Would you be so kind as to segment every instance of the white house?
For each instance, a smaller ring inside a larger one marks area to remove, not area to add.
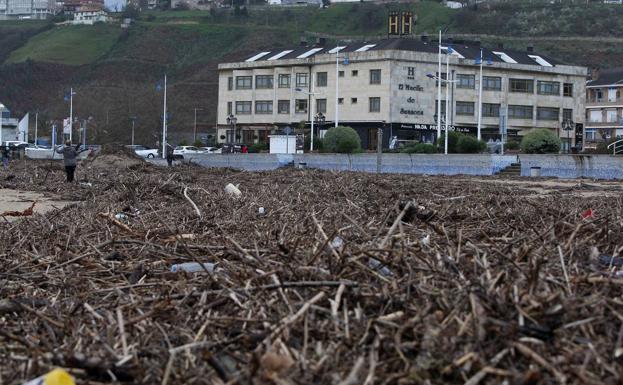
[[[74,14],[73,24],[93,25],[98,22],[109,22],[109,17],[105,11],[97,7],[79,7]]]

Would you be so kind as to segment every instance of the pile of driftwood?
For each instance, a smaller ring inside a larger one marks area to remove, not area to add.
[[[621,195],[603,199],[576,194],[575,188],[543,195],[517,186],[485,182],[465,177],[433,177],[339,173],[289,169],[261,174],[180,166],[169,169],[140,164],[114,168],[85,164],[78,167],[78,184],[66,185],[61,168],[30,162],[0,174],[4,187],[51,192],[76,202],[59,210],[0,224],[0,383],[19,384],[56,367],[66,368],[81,383],[186,384],[456,384],[620,383],[623,370],[623,278],[617,278],[623,234]],[[239,186],[239,198],[224,191],[228,183]]]

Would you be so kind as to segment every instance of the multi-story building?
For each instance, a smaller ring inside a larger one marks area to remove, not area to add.
[[[0,0],[0,20],[27,19],[45,19],[54,15],[56,8],[56,4],[55,0]]]
[[[74,17],[73,24],[92,25],[96,23],[100,22],[104,23],[109,21],[108,13],[102,9],[96,6],[84,6],[78,8],[74,13]]]
[[[336,120],[357,130],[365,148],[374,149],[377,142],[377,130],[383,128],[383,145],[387,146],[390,138],[431,142],[437,139],[437,104],[438,43],[424,38],[420,40],[399,38],[370,42],[342,44],[336,47],[306,46],[258,52],[244,62],[219,64],[218,139],[222,142],[241,141],[245,143],[265,140],[270,133],[278,132],[286,126],[299,127],[304,125],[308,133],[312,118],[318,121],[316,135],[334,125]],[[445,85],[449,86],[449,129],[477,134],[480,66],[475,60],[483,52],[482,108],[481,131],[483,140],[500,138],[500,127],[504,127],[510,138],[521,136],[535,128],[546,128],[557,132],[567,147],[576,144],[576,135],[562,129],[563,121],[573,121],[572,128],[581,131],[584,120],[587,68],[565,64],[536,53],[530,48],[524,52],[503,49],[487,49],[479,45],[456,41],[442,43],[442,80],[442,91],[441,116],[445,116]],[[449,54],[450,76],[446,73],[446,58]],[[315,119],[317,113],[323,114],[324,121]]]
[[[604,70],[597,73],[593,74],[593,79],[587,83],[586,112],[585,140],[587,148],[596,148],[599,142],[608,142],[614,139],[623,137],[623,69],[618,69]]]

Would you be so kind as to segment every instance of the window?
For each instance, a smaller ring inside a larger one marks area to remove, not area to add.
[[[325,114],[326,112],[327,104],[327,100],[325,99],[317,99],[316,102],[316,113],[321,113]]]
[[[379,69],[372,69],[374,70],[370,70],[370,84],[381,84],[381,70]]]
[[[447,101],[443,100],[441,102],[441,114],[443,119],[445,119],[446,109],[446,102]],[[435,115],[439,115],[438,110],[438,100],[436,100],[435,103]]]
[[[351,104],[357,104],[357,98],[351,98]]]
[[[573,120],[573,110],[571,109],[563,109],[563,121],[568,120]]]
[[[475,75],[463,74],[458,74],[457,77],[457,88],[472,89],[476,88],[475,87]]]
[[[256,82],[256,89],[272,89],[273,87],[273,83],[274,79],[273,75],[257,75],[255,80]]]
[[[534,81],[530,79],[509,79],[510,91],[511,92],[533,93],[534,83]]]
[[[482,108],[482,116],[485,117],[499,117],[500,113],[500,104],[483,103]]]
[[[440,72],[436,72],[436,78],[438,79],[440,76],[442,80],[447,80],[447,73],[441,73],[441,77],[439,73]],[[441,84],[442,87],[445,87],[447,83],[448,82],[442,81]],[[438,87],[439,85],[439,81],[440,80],[436,80],[436,82],[435,86]]]
[[[415,73],[415,67],[407,67],[408,77],[413,77],[415,76],[414,71]]]
[[[233,105],[232,107],[233,103],[231,102],[227,102],[227,115],[231,115],[232,113]]]
[[[381,101],[380,97],[370,97],[369,100],[369,112],[380,112],[380,105]]]
[[[538,81],[537,84],[537,93],[543,95],[560,95],[560,82]]]
[[[233,77],[228,77],[228,89],[229,91],[233,90]]]
[[[500,91],[501,89],[501,77],[500,77],[483,76],[483,90],[495,90]]]
[[[235,109],[236,109],[235,113],[238,115],[249,114],[251,114],[252,108],[251,106],[252,102],[250,101],[237,101],[235,105]]]
[[[307,113],[307,102],[309,102],[305,99],[296,99],[295,104],[295,113]]]
[[[273,112],[273,102],[271,101],[256,101],[255,104],[255,113],[258,114],[272,114]]]
[[[327,85],[327,72],[318,72],[316,75],[316,86],[319,87],[326,87]]]
[[[339,71],[338,74],[339,77],[344,77],[344,71]]]
[[[615,109],[607,109],[606,112],[607,122],[618,122],[617,115],[617,110]]]
[[[608,102],[615,102],[617,98],[617,92],[616,88],[609,88],[608,91]]]
[[[559,108],[549,107],[537,107],[537,119],[540,120],[551,120],[558,121],[559,119]]]
[[[601,89],[598,89],[596,92],[596,96],[597,102],[599,102],[603,101],[603,93]]]
[[[475,105],[474,102],[465,102],[457,101],[456,104],[456,114],[459,115],[468,115],[473,116],[474,114]]]
[[[585,131],[585,139],[588,141],[593,141],[597,139],[597,137],[596,132],[597,134],[597,129],[591,128],[586,128]]]
[[[296,76],[296,87],[308,87],[308,74],[304,73],[297,73]]]
[[[251,89],[252,87],[252,76],[237,76],[236,79],[236,89]]]
[[[338,98],[338,104],[343,104],[344,100],[343,98]]]
[[[602,121],[602,111],[600,110],[591,110],[590,112],[589,121],[592,123],[601,123]]]
[[[508,108],[508,117],[510,118],[523,119],[532,119],[533,117],[533,107],[531,106],[515,105],[509,105]]]
[[[290,101],[288,100],[278,100],[278,113],[281,114],[289,114],[290,112]]]
[[[568,97],[572,97],[573,95],[573,84],[571,83],[564,83],[563,86],[563,96]]]
[[[351,72],[351,76],[356,77],[358,76],[358,70],[352,70]]]
[[[278,77],[278,87],[281,88],[290,88],[290,75],[288,74],[279,74]]]

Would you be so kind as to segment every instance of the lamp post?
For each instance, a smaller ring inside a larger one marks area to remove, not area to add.
[[[313,151],[314,131],[314,122],[315,118],[314,111],[315,102],[316,102],[315,96],[318,95],[323,94],[321,93],[309,92],[304,90],[301,88],[294,89],[298,92],[300,92],[312,97],[312,102],[310,108],[310,114],[312,118],[310,119],[311,123],[311,129],[310,148],[310,152]],[[312,83],[312,88],[313,86],[313,81]],[[337,104],[336,107],[337,109]]]
[[[193,138],[193,142],[196,142],[197,138],[196,139],[197,131],[197,111],[200,110],[204,110],[201,108],[196,108],[198,107],[194,108],[194,125]],[[194,146],[194,143],[193,144]]]
[[[448,128],[449,122],[449,86],[450,85],[446,84],[446,88],[445,123],[444,153],[444,154],[448,155],[448,136],[449,126]],[[434,79],[440,82],[451,83],[455,83],[457,80],[452,80],[444,79],[439,76],[436,76],[432,74],[427,74],[426,76],[432,79]],[[436,115],[433,117],[439,122],[438,125],[440,125],[444,118],[441,114],[441,110],[439,109],[438,113],[441,119],[437,120],[438,116]],[[449,65],[449,58],[449,53],[447,56],[447,69]]]
[[[5,108],[5,107],[1,102],[0,104],[0,145],[1,145],[3,141],[2,135],[3,127],[2,129],[3,121],[3,115]]]
[[[225,119],[227,120],[227,124],[232,126],[233,127],[234,143],[236,142],[237,131],[236,127],[237,119],[233,114],[231,114]]]
[[[567,154],[570,153],[571,145],[570,135],[570,131],[572,130],[573,125],[573,121],[570,119],[564,119],[562,123],[562,127],[567,133]]]
[[[138,118],[135,116],[133,116],[129,118],[132,122],[131,140],[131,144],[133,147],[135,140],[135,120]]]

